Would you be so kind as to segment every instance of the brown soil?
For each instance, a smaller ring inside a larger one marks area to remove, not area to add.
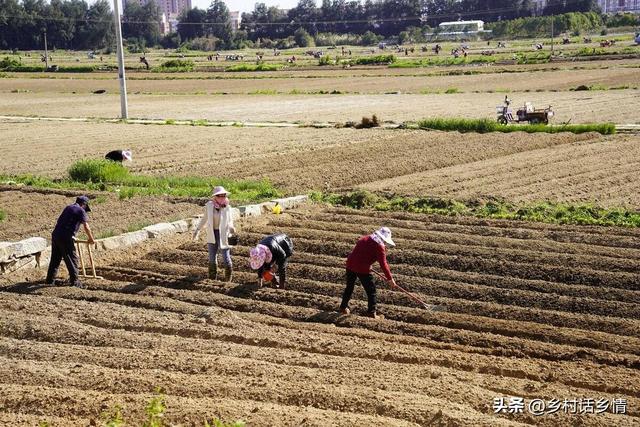
[[[109,149],[132,148],[135,159],[129,166],[133,172],[162,175],[192,175],[255,179],[268,178],[276,185],[290,192],[339,188],[453,166],[581,141],[599,141],[601,136],[594,134],[467,134],[398,130],[236,128],[132,125],[97,123],[40,122],[28,123],[0,122],[0,131],[8,143],[6,153],[0,161],[0,173],[11,174],[29,173],[54,177],[63,177],[69,165],[81,158],[101,158]],[[122,134],[127,135],[127,143],[122,142]],[[60,143],[67,147],[61,151]]]
[[[134,118],[182,119],[202,119],[232,121],[293,121],[314,122],[331,121],[338,122],[353,121],[376,114],[383,120],[399,122],[434,117],[484,117],[495,118],[495,106],[502,103],[504,93],[489,94],[483,93],[459,93],[455,94],[409,94],[315,95],[311,96],[289,95],[266,96],[246,95],[213,96],[199,95],[129,95],[129,117]],[[522,105],[529,100],[536,107],[552,106],[556,114],[553,120],[557,123],[611,122],[620,124],[637,123],[640,100],[640,90],[628,89],[588,92],[535,92],[511,96],[515,105]],[[34,115],[48,117],[85,117],[118,118],[120,114],[120,102],[118,93],[96,94],[42,93],[5,93],[0,108],[0,115]]]
[[[119,234],[159,222],[168,222],[186,218],[200,213],[201,209],[193,203],[173,201],[159,197],[136,197],[126,200],[120,200],[112,194],[106,193],[89,194],[93,200],[89,224],[96,238]],[[51,192],[28,192],[7,190],[11,187],[2,187],[0,191],[0,205],[8,217],[0,223],[0,241],[19,240],[28,237],[39,236],[49,239],[57,218],[65,206],[74,202],[76,196],[82,194],[71,192],[64,194],[58,194]]]
[[[371,190],[382,190],[414,195],[428,195],[469,199],[491,195],[497,195],[516,202],[527,202],[543,200],[557,200],[571,202],[594,202],[598,205],[640,207],[640,187],[637,179],[640,151],[640,136],[619,136],[602,138],[545,148],[459,165],[441,168],[363,184],[364,188]]]
[[[567,91],[581,85],[611,87],[627,86],[632,88],[638,86],[638,68],[580,69],[569,69],[543,73],[538,71],[501,73],[491,67],[482,67],[482,74],[451,76],[425,76],[426,71],[419,69],[402,70],[402,72],[385,74],[354,71],[344,76],[332,71],[325,72],[324,76],[305,73],[270,74],[275,78],[248,78],[242,74],[235,79],[229,79],[229,73],[204,75],[202,79],[168,79],[175,76],[167,76],[168,80],[139,80],[146,77],[133,74],[128,75],[127,89],[129,93],[178,94],[190,93],[213,94],[244,94],[265,91],[273,91],[281,93],[300,92],[337,91],[351,93],[376,94],[389,92],[416,93],[443,91],[452,88],[465,92],[509,91],[513,92],[532,91]],[[119,86],[115,76],[110,78],[99,75],[81,75],[82,78],[66,79],[0,78],[0,92],[27,91],[42,93],[72,93],[85,94],[101,89],[118,94]],[[526,94],[519,94],[516,98],[527,98]],[[154,74],[148,77],[155,78],[159,77]],[[220,79],[211,79],[218,75]]]
[[[241,245],[234,250],[235,276],[233,284],[206,280],[206,253],[201,243],[190,242],[187,236],[146,243],[129,251],[102,254],[98,270],[107,280],[87,280],[88,289],[36,286],[42,273],[20,273],[0,282],[1,351],[0,386],[2,390],[0,424],[31,425],[47,420],[56,425],[85,425],[98,422],[100,413],[118,403],[133,426],[142,423],[144,406],[158,386],[167,394],[167,422],[200,426],[205,418],[242,419],[253,425],[582,425],[589,426],[634,425],[640,415],[638,373],[640,366],[640,289],[640,249],[637,230],[594,227],[575,227],[420,215],[309,208],[282,216],[242,222]],[[360,316],[366,305],[363,291],[358,285],[351,306],[355,314],[343,317],[335,313],[343,287],[343,260],[357,238],[382,224],[391,226],[398,247],[389,250],[390,265],[399,283],[444,311],[425,311],[401,293],[379,284],[380,309],[387,317],[380,322]],[[290,282],[287,290],[254,287],[255,275],[247,269],[246,253],[260,236],[277,229],[292,235],[296,250],[290,265]],[[522,396],[528,399],[627,398],[627,414],[569,415],[493,414],[494,397]]]

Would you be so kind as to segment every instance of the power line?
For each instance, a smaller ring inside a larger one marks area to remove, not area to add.
[[[419,21],[431,19],[470,16],[501,13],[522,10],[521,7],[514,6],[508,7],[489,9],[480,9],[473,11],[450,12],[446,13],[432,14],[426,13],[419,15],[399,17],[381,18],[372,17],[359,19],[343,20],[325,20],[297,21],[293,20],[289,22],[256,22],[242,23],[242,25],[255,26],[280,26],[303,25],[326,25],[349,24],[370,24],[390,22]],[[28,15],[2,15],[3,18],[9,18],[24,19],[57,22],[62,22],[67,21],[71,22],[112,23],[111,19],[105,20],[81,18],[63,17],[58,18]],[[227,25],[229,21],[221,22],[197,22],[179,21],[179,25],[189,25],[210,26]],[[131,21],[126,19],[121,22],[124,24],[159,24],[161,21]],[[582,0],[566,0],[565,5],[575,4],[584,2]]]

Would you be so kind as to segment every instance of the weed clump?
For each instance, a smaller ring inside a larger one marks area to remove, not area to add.
[[[120,163],[104,159],[84,159],[75,163],[69,168],[68,173],[71,180],[84,183],[114,182],[126,180],[129,176],[129,170]]]
[[[355,123],[355,128],[358,129],[371,128],[376,127],[380,127],[381,125],[377,115],[374,114],[371,118],[366,117],[362,117],[361,122],[356,124]]]

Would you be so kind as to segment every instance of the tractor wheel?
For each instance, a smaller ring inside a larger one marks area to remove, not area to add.
[[[533,119],[530,119],[529,123],[533,125],[538,124],[540,123],[540,119],[536,118],[531,118]]]
[[[497,122],[502,125],[506,125],[508,122],[507,118],[503,115],[502,115],[497,118]]]

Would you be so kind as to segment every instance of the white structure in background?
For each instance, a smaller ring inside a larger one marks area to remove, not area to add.
[[[440,23],[438,27],[440,28],[442,34],[459,34],[476,32],[480,32],[484,31],[484,22],[481,20],[471,20],[469,21],[456,21],[444,22]]]
[[[603,13],[612,13],[625,12],[640,13],[640,0],[598,0],[598,4],[601,9]]]
[[[191,0],[156,0],[162,15],[160,25],[160,30],[161,34],[165,35],[171,32],[177,32],[178,16],[184,11],[192,8],[192,4]],[[147,5],[148,0],[137,0],[141,6]]]
[[[241,22],[241,15],[240,11],[232,11],[230,12],[229,13],[229,21],[231,25],[231,27],[234,32],[238,30],[239,30]]]
[[[471,36],[486,32],[492,32],[489,30],[484,30],[484,22],[481,20],[471,20],[467,21],[457,21],[443,22],[438,25],[438,36],[445,37],[451,37],[456,38],[462,36]]]

